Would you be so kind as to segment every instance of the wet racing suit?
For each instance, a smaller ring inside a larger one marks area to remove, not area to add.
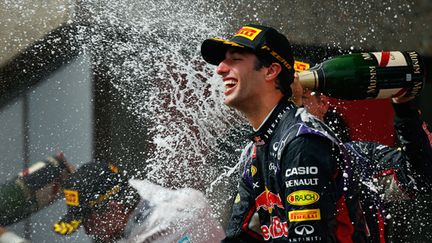
[[[292,103],[283,99],[274,109],[259,129],[252,136],[253,142],[246,147],[241,157],[241,162],[244,166],[243,173],[239,184],[238,193],[233,206],[233,212],[223,242],[258,242],[262,241],[283,242],[365,242],[367,229],[359,201],[357,183],[352,183],[353,174],[350,170],[347,149],[339,142],[325,125],[313,117],[302,108],[298,108]]]
[[[430,188],[432,175],[432,150],[426,134],[422,129],[422,124],[417,111],[410,102],[403,104],[394,105],[395,113],[395,129],[402,146],[400,151],[380,144],[371,142],[353,142],[345,144],[345,149],[351,158],[350,162],[343,165],[352,167],[353,171],[346,169],[342,177],[349,180],[343,184],[345,196],[352,190],[361,190],[360,200],[366,215],[368,242],[385,242],[384,228],[385,216],[385,203],[395,200],[408,199],[420,191],[425,191]],[[363,241],[362,234],[349,233],[343,237],[344,231],[337,227],[317,235],[317,226],[321,227],[319,221],[327,222],[330,227],[356,218],[336,216],[336,220],[322,217],[316,222],[307,220],[290,222],[290,217],[287,222],[284,216],[296,211],[303,211],[293,207],[290,201],[295,203],[296,195],[299,200],[296,204],[303,204],[304,208],[315,204],[318,197],[322,199],[319,184],[322,179],[318,172],[324,171],[317,166],[300,166],[288,168],[285,173],[285,192],[282,197],[274,192],[272,187],[266,185],[263,194],[256,195],[257,181],[249,179],[257,175],[257,169],[254,165],[257,155],[254,147],[261,146],[256,142],[249,145],[245,150],[241,159],[245,167],[239,186],[239,193],[233,207],[233,213],[227,231],[225,242],[249,242],[280,239],[289,242],[327,241],[350,242],[356,242]],[[258,222],[257,208],[260,219],[269,219],[267,215],[261,216],[261,208],[266,209],[272,220]],[[344,212],[347,207],[338,198],[336,212]],[[315,122],[304,115],[300,122],[317,127]],[[286,215],[274,216],[274,209],[280,210],[289,206]],[[310,150],[324,160],[321,148],[315,147]],[[271,168],[276,168],[269,160],[267,173],[272,181]],[[349,216],[358,214],[358,209],[348,207]],[[318,204],[322,216],[324,210],[333,210],[325,205]],[[295,137],[310,136],[298,129]],[[354,188],[349,181],[357,180],[359,188]],[[312,192],[308,198],[306,191],[319,193],[313,200]],[[295,156],[293,160],[285,160],[297,163],[301,158]],[[344,198],[344,193],[336,192],[335,194]],[[353,221],[355,225],[361,226],[361,222]],[[356,198],[355,192],[348,197]],[[356,203],[355,199],[349,203]],[[272,119],[272,115],[266,122]]]
[[[366,193],[361,193],[361,199],[366,218],[369,231],[369,242],[378,242],[382,243],[388,241],[385,228],[389,217],[391,217],[386,210],[386,204],[393,202],[412,199],[420,193],[430,193],[432,186],[432,152],[431,141],[429,141],[426,128],[422,126],[422,121],[415,105],[414,101],[401,104],[392,104],[395,112],[394,125],[398,139],[400,148],[396,149],[374,142],[351,142],[346,144],[355,159],[353,165],[361,180],[361,191]]]

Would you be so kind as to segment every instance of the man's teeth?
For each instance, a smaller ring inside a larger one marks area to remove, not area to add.
[[[233,86],[237,84],[237,82],[233,80],[226,80],[228,81],[224,81],[224,85],[227,86]]]

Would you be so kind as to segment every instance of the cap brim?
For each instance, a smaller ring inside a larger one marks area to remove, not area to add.
[[[231,47],[235,47],[244,48],[245,46],[232,41],[222,39],[218,38],[209,38],[211,39],[207,39],[202,43],[201,48],[201,54],[204,60],[209,63],[215,65],[219,65],[219,63],[225,59],[225,55],[227,50]]]

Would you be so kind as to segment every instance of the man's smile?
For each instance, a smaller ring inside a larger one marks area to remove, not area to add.
[[[225,90],[224,94],[226,95],[230,93],[237,85],[238,81],[232,78],[224,78],[224,84]]]

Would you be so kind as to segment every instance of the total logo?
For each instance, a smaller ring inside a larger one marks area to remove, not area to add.
[[[280,207],[278,208],[284,209],[281,198],[279,195],[269,191],[267,187],[265,187],[265,191],[262,192],[255,200],[257,211],[261,208],[268,211],[270,213],[272,213],[272,210],[276,207]]]
[[[304,236],[309,235],[313,233],[314,233],[314,227],[310,225],[300,225],[296,227],[295,226],[294,232],[298,235]]]
[[[267,225],[262,225],[261,228],[262,233],[264,240],[268,240],[271,238],[275,239],[283,236],[286,237],[288,236],[288,223],[286,222],[281,222],[280,218],[276,216],[272,218],[271,223],[268,227]]]
[[[319,194],[313,191],[307,190],[299,190],[291,193],[287,196],[287,202],[291,204],[291,205],[295,205],[302,206],[312,204],[318,201],[320,197]]]

